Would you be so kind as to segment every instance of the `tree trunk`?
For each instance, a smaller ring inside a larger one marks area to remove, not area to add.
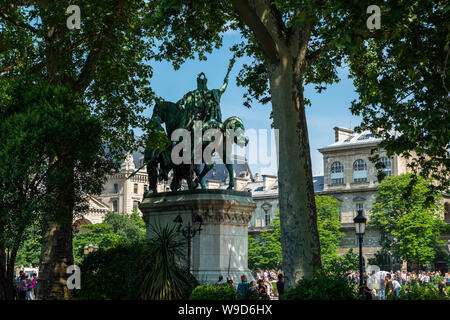
[[[74,164],[70,161],[61,161],[59,165],[48,175],[48,187],[52,189],[51,193],[52,197],[48,204],[47,212],[50,219],[46,234],[44,235],[40,260],[39,287],[38,298],[46,300],[65,299],[70,299],[70,292],[67,286],[67,278],[71,275],[66,273],[68,267],[73,264],[72,233],[73,212],[75,203],[74,198]]]
[[[14,299],[13,276],[12,278],[13,273],[9,270],[7,260],[5,249],[2,246],[0,249],[0,300],[12,300]]]
[[[314,272],[322,267],[313,184],[311,161],[303,94],[303,86],[300,80],[300,75],[295,73],[294,60],[291,56],[285,55],[280,57],[280,64],[269,66],[269,76],[273,110],[274,124],[275,128],[279,130],[279,145],[278,149],[279,159],[278,170],[280,215],[283,262],[286,287],[293,287],[297,281],[304,277],[311,278]]]

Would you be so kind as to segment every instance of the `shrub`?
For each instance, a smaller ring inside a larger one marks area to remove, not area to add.
[[[138,299],[137,294],[140,282],[142,265],[150,258],[146,253],[148,249],[148,243],[137,243],[133,244],[120,244],[113,248],[107,249],[100,248],[97,252],[90,253],[83,261],[80,266],[81,272],[81,290],[74,290],[74,298],[84,300],[123,300]]]
[[[184,256],[183,246],[184,242],[179,239],[174,228],[157,226],[152,228],[152,233],[149,241],[125,242],[119,243],[115,247],[107,249],[101,249],[88,255],[80,265],[81,273],[81,290],[75,290],[74,298],[78,299],[107,300],[128,300],[132,299],[157,300],[187,299],[193,289],[198,283],[192,275],[179,262],[176,257]]]
[[[233,286],[229,284],[215,285],[207,284],[203,284],[205,285],[198,286],[193,290],[190,296],[189,300],[236,300],[236,291]]]
[[[447,299],[444,295],[438,292],[438,287],[428,284],[419,285],[415,284],[408,287],[405,286],[401,288],[400,292],[398,297],[395,296],[391,296],[387,299],[392,300],[445,300]]]
[[[316,274],[312,279],[303,279],[299,281],[295,287],[285,292],[282,298],[284,300],[354,300],[359,299],[356,286],[355,284],[351,283],[343,276],[326,274],[322,271]]]

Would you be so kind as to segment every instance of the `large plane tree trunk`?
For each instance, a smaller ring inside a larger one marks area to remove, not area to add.
[[[279,162],[278,166],[279,196],[283,265],[286,288],[293,287],[297,281],[304,277],[311,278],[315,271],[322,268],[313,185],[311,162],[303,93],[303,75],[308,65],[306,55],[312,27],[308,20],[301,26],[287,27],[283,21],[280,13],[274,4],[267,0],[232,0],[233,6],[241,18],[249,27],[252,31],[264,58],[269,75],[270,89],[275,129],[279,129]],[[306,15],[312,15],[307,10]]]
[[[315,270],[321,269],[321,260],[315,201],[314,196],[310,150],[305,113],[302,84],[295,80],[301,75],[295,74],[293,66],[293,58],[283,56],[281,64],[269,67],[270,88],[273,108],[274,125],[279,131],[279,163],[278,171],[281,236],[283,252],[283,265],[286,277],[286,287],[292,287],[302,277],[311,278]]]
[[[72,234],[73,212],[75,204],[74,187],[74,162],[70,161],[60,161],[58,166],[54,167],[48,174],[48,187],[52,188],[51,192],[52,196],[48,203],[48,207],[46,211],[48,219],[48,225],[47,230],[43,238],[39,270],[39,275],[38,298],[46,300],[66,299],[70,299],[70,291],[67,286],[67,278],[71,275],[66,273],[69,266],[73,264]]]

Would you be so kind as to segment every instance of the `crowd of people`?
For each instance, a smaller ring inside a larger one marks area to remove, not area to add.
[[[407,294],[410,287],[414,285],[418,285],[421,286],[431,284],[436,285],[439,293],[448,298],[447,287],[450,286],[450,273],[443,274],[439,271],[425,271],[413,272],[401,271],[393,272],[380,271],[378,272],[373,272],[370,275],[366,273],[364,275],[364,294],[367,300],[377,299],[380,300],[385,300],[392,296],[398,297],[401,293],[401,289],[403,288],[403,294]],[[348,279],[358,285],[360,282],[360,275],[357,273],[352,273],[348,275]]]
[[[274,270],[268,271],[262,271],[260,270],[254,274],[255,281],[248,282],[247,276],[243,275],[241,277],[241,281],[235,286],[232,279],[224,280],[222,275],[220,276],[218,282],[215,284],[219,285],[227,283],[235,287],[238,299],[243,300],[253,299],[262,300],[273,300],[278,299],[284,294],[284,274],[280,271],[276,274]]]
[[[36,300],[36,293],[38,281],[37,280],[38,278],[36,273],[29,273],[27,274],[20,270],[19,275],[15,275],[14,282],[15,300]]]

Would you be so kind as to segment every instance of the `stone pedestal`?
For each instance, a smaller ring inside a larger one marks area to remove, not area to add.
[[[236,283],[240,282],[240,278],[244,273],[251,282],[253,278],[248,268],[248,224],[256,205],[252,199],[251,193],[232,190],[191,190],[160,193],[146,197],[139,206],[147,226],[147,232],[149,232],[149,225],[158,221],[163,225],[174,225],[173,221],[178,214],[182,217],[184,228],[189,221],[192,226],[192,218],[196,213],[204,219],[201,233],[196,235],[192,240],[191,271],[200,283],[208,282],[212,283],[217,282],[219,275],[223,276],[225,280],[228,276]]]

